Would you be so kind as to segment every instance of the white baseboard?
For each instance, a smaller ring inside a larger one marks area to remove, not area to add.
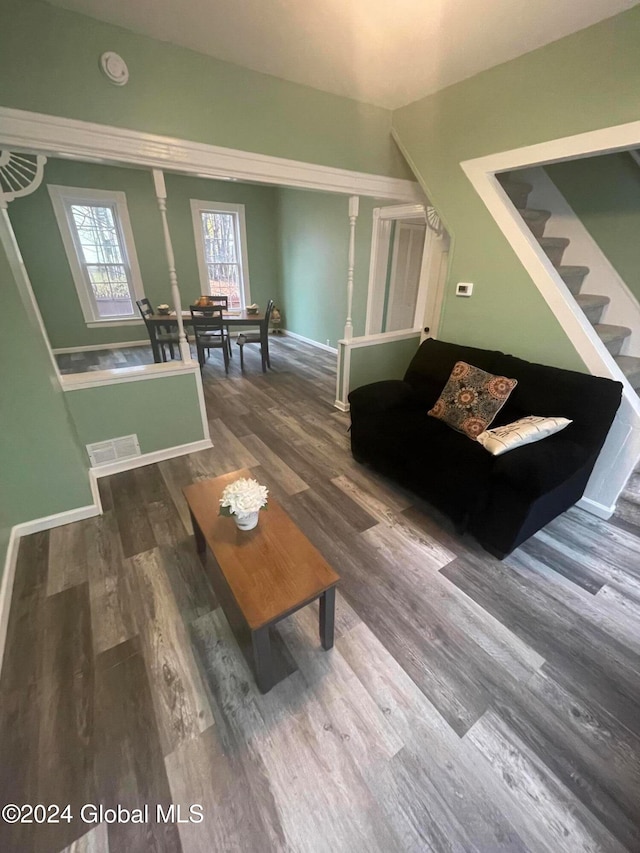
[[[285,329],[280,330],[283,335],[291,337],[318,348],[332,353],[337,355],[337,348],[332,347],[314,340]]]
[[[209,439],[204,439],[199,441],[172,447],[144,454],[140,456],[92,468],[91,473],[93,477],[98,478],[145,466],[199,451],[212,448],[214,443]]]
[[[15,573],[19,543],[19,537],[16,533],[16,527],[11,530],[0,589],[0,672],[1,672],[6,640]]]
[[[52,351],[55,355],[104,350],[145,346],[150,346],[149,338],[141,340],[119,342],[78,346],[73,347],[53,348]]]
[[[97,502],[93,504],[35,519],[14,525],[11,531],[0,588],[0,672],[1,670],[6,640],[18,552],[20,540],[23,536],[93,517],[101,514],[102,509],[98,493]],[[92,485],[92,493],[97,494]]]
[[[336,399],[334,402],[334,407],[342,412],[350,412],[350,403],[345,403],[340,400]]]
[[[615,510],[615,504],[608,506],[605,505],[583,496],[577,504],[578,507],[604,520],[607,520],[611,518]]]

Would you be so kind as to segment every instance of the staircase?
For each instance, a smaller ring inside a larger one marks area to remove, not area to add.
[[[533,188],[530,183],[512,178],[509,174],[497,175],[501,185],[572,294],[585,315],[627,379],[636,392],[640,395],[640,358],[621,354],[624,343],[633,331],[625,326],[602,323],[603,316],[610,301],[609,297],[582,291],[590,270],[588,266],[562,265],[563,255],[570,241],[561,237],[545,237],[544,232],[551,213],[545,210],[538,210],[527,207],[528,197]],[[640,473],[633,476],[638,478],[637,513],[640,517]]]

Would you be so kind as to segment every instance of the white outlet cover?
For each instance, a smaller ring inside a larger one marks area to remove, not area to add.
[[[473,290],[473,283],[465,282],[459,282],[456,286],[456,296],[471,297]]]

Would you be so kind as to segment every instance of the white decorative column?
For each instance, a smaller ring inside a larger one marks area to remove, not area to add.
[[[181,300],[176,271],[174,253],[167,218],[167,195],[163,172],[155,168],[152,172],[157,200],[162,222],[169,273],[173,306],[176,314],[180,351],[183,362],[191,361],[191,353],[189,345],[184,329]]]
[[[359,196],[351,196],[349,199],[349,218],[350,228],[347,283],[347,316],[344,331],[344,339],[349,342],[353,336],[352,310],[353,296],[354,275],[355,257],[355,235],[356,223],[359,211]]]

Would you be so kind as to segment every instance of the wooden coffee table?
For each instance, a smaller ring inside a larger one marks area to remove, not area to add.
[[[280,620],[319,598],[319,626],[321,643],[325,650],[331,649],[334,641],[335,590],[339,577],[275,499],[270,496],[267,510],[261,511],[258,527],[251,531],[238,531],[233,518],[219,516],[219,500],[225,486],[241,477],[252,478],[250,470],[242,469],[223,476],[194,483],[183,490],[191,514],[197,550],[203,563],[209,572],[216,594],[239,644],[254,672],[259,689],[265,694],[288,673],[275,659],[269,630]],[[213,558],[207,560],[207,550]]]

